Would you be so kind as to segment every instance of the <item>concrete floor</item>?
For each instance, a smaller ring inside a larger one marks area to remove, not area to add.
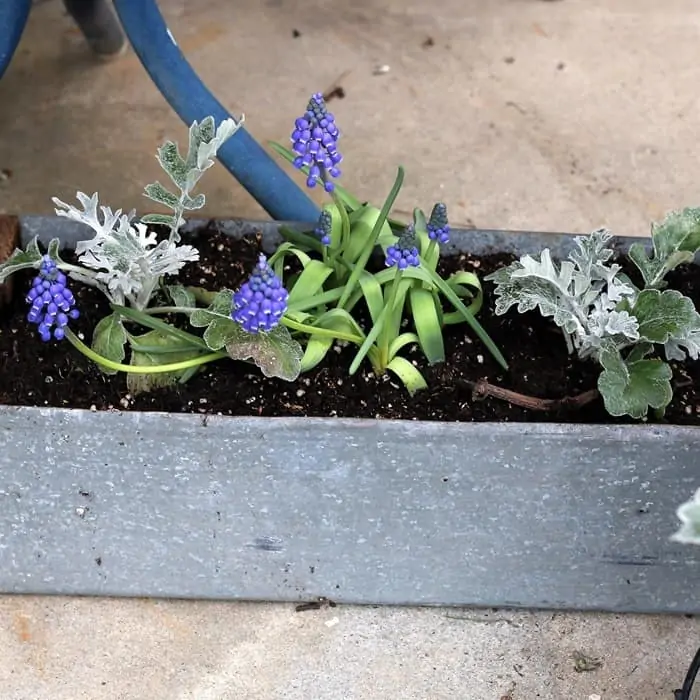
[[[345,184],[362,198],[379,199],[387,192],[396,164],[403,162],[409,175],[399,206],[403,211],[442,198],[449,204],[453,221],[486,227],[586,231],[605,224],[620,234],[641,234],[668,209],[697,203],[697,48],[700,8],[696,0],[564,0],[556,3],[537,0],[360,0],[342,4],[327,0],[161,0],[160,5],[180,46],[219,100],[235,113],[246,112],[248,129],[260,140],[283,140],[310,93],[340,80],[347,97],[332,104],[344,134]],[[5,597],[0,600],[0,696],[4,700],[149,699],[358,699],[553,700],[669,700],[700,640],[700,621],[686,618],[535,613],[451,612],[435,609],[340,608],[298,614],[285,605]],[[49,213],[53,195],[69,201],[76,190],[99,191],[105,204],[143,210],[142,185],[160,176],[153,154],[163,137],[184,141],[187,132],[149,81],[133,53],[105,65],[91,56],[57,0],[37,3],[16,58],[0,86],[0,168],[10,175],[0,183],[0,210],[15,213]],[[263,213],[218,165],[203,181],[210,216],[262,217]],[[602,659],[595,671],[575,672],[576,652]],[[378,65],[390,66],[387,73],[373,74]]]

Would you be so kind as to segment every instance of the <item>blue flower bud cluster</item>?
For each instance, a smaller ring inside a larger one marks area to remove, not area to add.
[[[396,266],[402,270],[408,267],[418,267],[420,264],[419,254],[414,226],[409,224],[400,235],[396,244],[387,248],[386,253],[386,267]]]
[[[258,262],[248,280],[233,296],[233,305],[232,318],[246,331],[250,333],[267,332],[277,326],[287,309],[288,292],[283,286],[280,280],[269,265],[265,256],[261,254]]]
[[[296,168],[300,169],[305,166],[310,167],[306,183],[309,188],[314,188],[317,183],[321,183],[326,191],[331,193],[334,189],[334,185],[327,177],[337,178],[342,174],[337,166],[342,160],[342,156],[337,149],[337,144],[340,134],[333,115],[327,111],[326,103],[321,93],[316,93],[310,98],[305,115],[295,120],[295,127],[291,135],[292,147],[294,152],[298,154],[293,163]]]
[[[314,230],[314,234],[324,246],[328,246],[331,242],[332,220],[331,213],[327,210],[323,210],[320,215],[316,228]]]
[[[27,317],[28,322],[38,325],[38,331],[42,341],[47,342],[53,338],[61,341],[65,336],[65,330],[70,319],[74,320],[79,317],[79,311],[75,308],[75,297],[67,286],[67,278],[58,268],[54,260],[46,254],[42,260],[38,275],[34,279],[26,298],[27,303],[31,305]]]
[[[428,235],[431,240],[437,240],[440,244],[444,244],[449,241],[450,227],[448,223],[446,204],[442,203],[438,203],[434,205],[429,221],[427,225]]]

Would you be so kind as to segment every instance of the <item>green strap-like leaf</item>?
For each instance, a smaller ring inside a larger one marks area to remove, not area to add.
[[[336,308],[328,311],[321,315],[316,321],[314,327],[324,328],[342,333],[346,336],[354,336],[354,342],[359,343],[364,337],[364,332],[352,315],[345,310]]]
[[[417,334],[408,332],[400,335],[391,343],[389,350],[389,357],[394,358],[398,353],[402,349],[407,345],[412,344],[421,344]]]
[[[350,297],[359,281],[359,278],[367,263],[373,251],[378,236],[383,227],[386,222],[389,212],[393,206],[402,185],[404,177],[404,171],[402,167],[399,167],[395,181],[387,198],[376,220],[369,238],[369,243],[362,253],[355,266],[345,287],[343,295],[337,304],[342,309]]]
[[[388,363],[390,357],[388,353],[389,347],[395,338],[399,335],[403,321],[405,317],[405,309],[407,296],[410,289],[416,283],[409,279],[400,278],[393,305],[389,312],[384,328],[379,340],[380,350],[386,351],[387,355],[384,359],[384,363]],[[390,290],[385,287],[385,304],[389,303],[389,298]]]
[[[434,295],[420,286],[413,285],[409,292],[409,297],[414,325],[420,340],[421,347],[429,363],[434,364],[445,361],[445,352],[441,325],[436,310]]]
[[[299,261],[303,267],[306,267],[312,259],[306,253],[290,242],[286,242],[279,245],[272,256],[269,257],[268,263],[275,268],[276,275],[281,278],[283,269],[282,264],[288,253],[294,255]]]
[[[361,275],[359,279],[360,287],[369,311],[372,322],[376,322],[384,305],[382,287],[377,280],[375,276],[365,270]]]
[[[334,342],[334,338],[320,338],[315,336],[307,339],[305,350],[301,362],[301,372],[306,372],[314,368],[324,359]]]
[[[431,241],[428,234],[426,217],[422,209],[416,208],[413,213],[414,228],[420,244],[421,259],[422,265],[434,271],[436,270],[440,255],[440,251],[439,246]]]
[[[427,388],[427,383],[420,372],[409,361],[402,357],[396,355],[387,366],[387,369],[394,373],[402,382],[408,391],[410,395],[414,395],[417,391]]]
[[[338,300],[342,294],[344,287],[340,287],[318,294],[314,297],[297,300],[288,304],[288,311],[302,311],[322,307],[332,303]],[[347,306],[351,308],[350,304]]]
[[[202,338],[175,327],[142,311],[127,307],[111,304],[111,308],[120,316],[124,318],[132,321],[152,330],[156,330],[166,335],[176,338],[184,343],[188,343],[195,347],[199,347],[202,349],[208,349],[208,347]]]
[[[312,250],[320,254],[322,254],[323,246],[318,239],[313,236],[306,233],[300,232],[287,226],[282,225],[278,229],[279,234],[290,244],[297,246],[305,250]]]
[[[349,369],[349,374],[352,375],[356,373],[360,365],[379,336],[387,319],[389,310],[388,305],[383,307],[382,311],[355,356]]]
[[[393,237],[385,215],[378,234],[375,230],[375,226],[382,216],[382,212],[374,206],[367,205],[362,208],[360,215],[353,221],[349,237],[342,252],[342,257],[346,261],[354,264],[368,249],[372,250],[376,244],[377,235],[385,234]]]
[[[474,316],[459,298],[449,285],[436,273],[428,271],[428,273],[435,284],[449,301],[450,301],[457,311],[461,313],[474,332],[482,341],[494,358],[504,369],[508,369],[507,363],[500,351]]]
[[[363,336],[342,332],[335,329],[331,329],[298,321],[288,315],[283,317],[282,322],[287,328],[307,334],[313,337],[326,338],[342,340],[358,344],[362,342]],[[341,311],[337,309],[332,311]]]
[[[306,265],[289,292],[288,303],[292,304],[296,302],[314,298],[323,287],[324,283],[333,272],[331,268],[316,260],[310,260]]]
[[[468,308],[473,314],[477,314],[481,309],[483,302],[483,291],[480,279],[473,273],[464,271],[460,271],[451,275],[446,281],[447,283],[461,299],[470,299],[472,300]]]

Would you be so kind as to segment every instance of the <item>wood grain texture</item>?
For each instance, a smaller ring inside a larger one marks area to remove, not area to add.
[[[12,253],[20,244],[20,226],[18,217],[9,215],[0,215],[0,263],[4,262],[10,257]],[[0,284],[0,311],[4,310],[11,303],[13,295],[13,282],[11,277],[7,282]]]

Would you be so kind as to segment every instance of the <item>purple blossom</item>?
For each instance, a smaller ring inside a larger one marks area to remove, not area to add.
[[[31,288],[25,298],[30,307],[27,317],[28,322],[38,325],[38,331],[42,341],[47,342],[53,338],[61,341],[65,336],[65,329],[70,321],[79,318],[79,312],[75,307],[75,297],[67,286],[67,278],[58,268],[54,260],[50,256],[44,255],[38,274],[34,279]]]
[[[387,248],[385,261],[387,267],[397,266],[401,271],[409,267],[417,267],[420,265],[419,252],[417,246],[417,241],[414,226],[409,224],[399,236],[396,244]]]
[[[333,114],[328,112],[322,93],[315,93],[310,99],[305,114],[296,120],[294,129],[291,135],[292,149],[298,155],[293,163],[296,168],[300,169],[306,166],[309,170],[306,184],[309,188],[313,188],[320,182],[328,193],[334,191],[334,185],[328,178],[337,178],[342,174],[337,166],[342,160],[342,156],[337,149],[337,143],[340,135]]]
[[[233,307],[232,318],[246,331],[250,333],[267,332],[273,329],[277,325],[287,309],[288,292],[283,286],[280,280],[269,265],[265,256],[261,254],[258,262],[248,280],[233,296]]]
[[[320,215],[316,228],[314,230],[314,234],[324,246],[328,246],[331,242],[332,220],[332,216],[328,210],[323,210]]]
[[[431,240],[436,240],[441,244],[446,244],[449,240],[450,227],[448,221],[446,205],[443,203],[438,203],[434,205],[427,225],[428,235]]]

